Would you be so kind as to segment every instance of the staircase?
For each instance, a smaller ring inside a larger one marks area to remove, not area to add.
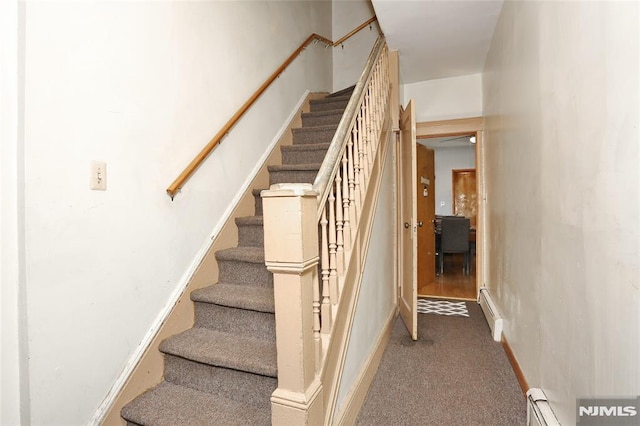
[[[267,188],[257,188],[252,190],[255,198],[255,216],[236,218],[239,238],[238,247],[217,251],[215,255],[219,268],[219,283],[191,292],[191,299],[195,305],[194,327],[165,340],[160,346],[165,362],[164,381],[133,400],[122,409],[121,415],[129,425],[271,425],[270,395],[277,387],[276,352],[273,277],[265,265],[261,191]],[[302,113],[302,127],[293,129],[293,145],[281,146],[282,164],[268,167],[270,184],[285,183],[312,183],[317,174],[352,92],[353,87],[310,102],[310,113]]]

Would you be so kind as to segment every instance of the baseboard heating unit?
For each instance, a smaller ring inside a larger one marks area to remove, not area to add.
[[[531,388],[526,392],[527,400],[527,426],[561,426],[551,408],[546,396],[542,390],[538,388]]]
[[[478,303],[479,303],[487,321],[490,327],[493,339],[500,343],[503,329],[503,320],[498,311],[487,289],[483,287],[480,291],[479,299]]]

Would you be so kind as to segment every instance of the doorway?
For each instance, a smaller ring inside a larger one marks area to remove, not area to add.
[[[419,265],[424,261],[432,262],[433,257],[427,256],[427,251],[435,251],[437,256],[443,256],[438,243],[442,234],[438,234],[442,217],[451,216],[466,217],[470,218],[469,239],[469,255],[470,267],[467,274],[464,267],[465,254],[448,254],[444,257],[443,272],[439,274],[439,268],[435,267],[436,274],[428,278],[419,273],[418,296],[425,297],[466,300],[477,300],[479,289],[485,281],[483,276],[486,257],[483,248],[484,241],[483,176],[482,146],[483,118],[478,118],[417,123],[417,143],[435,152],[435,176],[434,182],[430,182],[429,195],[435,191],[433,199],[435,214],[434,226],[424,227],[432,232],[428,235],[418,233],[418,271],[432,268]],[[425,196],[424,187],[419,185],[417,197]],[[417,170],[425,170],[418,155]],[[417,177],[418,180],[423,179],[422,175]]]

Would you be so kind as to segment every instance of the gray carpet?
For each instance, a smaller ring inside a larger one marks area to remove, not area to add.
[[[501,344],[493,341],[487,324],[478,305],[474,302],[466,302],[470,317],[437,315],[433,314],[418,314],[418,341],[412,342],[399,316],[396,321],[389,344],[385,351],[378,371],[357,420],[357,425],[379,426],[396,425],[524,425],[526,421],[526,401]]]

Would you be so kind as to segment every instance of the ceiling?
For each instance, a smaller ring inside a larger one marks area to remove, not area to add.
[[[400,61],[400,77],[403,84],[436,79],[481,73],[496,23],[502,7],[502,1],[488,0],[469,0],[465,1],[447,0],[371,0],[379,23],[386,37],[390,49],[399,51]]]

